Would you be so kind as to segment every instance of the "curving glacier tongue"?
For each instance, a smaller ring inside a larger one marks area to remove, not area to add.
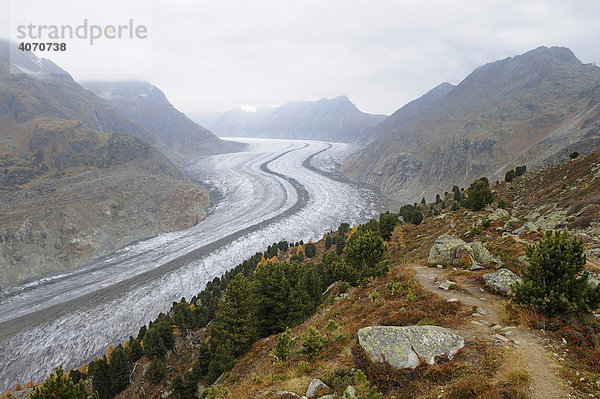
[[[183,296],[189,298],[201,291],[206,283],[272,243],[282,240],[295,241],[321,238],[324,232],[337,228],[341,222],[356,224],[374,216],[378,209],[375,193],[347,184],[328,173],[334,170],[332,162],[341,160],[352,149],[346,144],[305,141],[246,139],[235,139],[250,144],[246,152],[206,157],[185,167],[188,174],[216,189],[222,197],[205,220],[188,230],[166,234],[131,245],[106,258],[73,272],[40,280],[14,290],[0,299],[0,389],[6,389],[31,378],[38,381],[44,378],[54,366],[62,363],[66,367],[75,367],[103,352],[109,344],[116,344],[137,333],[138,329]]]

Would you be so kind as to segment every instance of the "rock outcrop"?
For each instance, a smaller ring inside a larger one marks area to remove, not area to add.
[[[486,283],[486,285],[497,291],[504,293],[509,293],[513,284],[521,283],[522,279],[517,275],[506,268],[502,268],[493,273],[484,274],[483,277]]]
[[[308,387],[305,395],[307,399],[319,398],[325,395],[332,393],[332,389],[319,379],[314,378],[311,382]]]
[[[464,339],[447,328],[435,326],[411,326],[405,327],[385,326],[364,327],[358,331],[359,344],[373,362],[385,361],[395,368],[413,368],[418,367],[421,358],[429,364],[434,364],[437,356],[447,356],[451,359],[464,345]]]
[[[476,264],[487,265],[498,262],[480,242],[473,242],[468,244],[460,238],[447,235],[442,235],[436,240],[429,253],[428,263],[433,264],[448,264],[446,265],[458,264],[471,265]]]

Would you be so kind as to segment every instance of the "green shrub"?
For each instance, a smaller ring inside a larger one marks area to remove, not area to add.
[[[281,361],[285,361],[289,358],[291,353],[291,349],[294,343],[291,336],[291,330],[288,326],[285,331],[279,334],[276,344],[273,348],[272,352],[271,352],[274,357]]]
[[[526,253],[528,264],[522,272],[522,284],[516,285],[514,289],[517,301],[532,306],[536,311],[549,315],[563,315],[578,311],[587,311],[594,310],[600,303],[600,286],[593,288],[588,284],[588,273],[585,269],[586,260],[583,241],[579,239],[570,239],[567,231],[559,232],[548,231],[538,244],[527,246]]]
[[[517,176],[515,171],[511,169],[512,170],[507,171],[505,175],[505,181],[508,183],[513,181]]]
[[[481,210],[488,204],[493,203],[493,194],[490,189],[487,180],[483,180],[484,178],[472,182],[467,192],[466,197],[462,202],[462,205],[467,208],[477,211]]]
[[[310,326],[306,334],[302,335],[302,346],[298,353],[305,354],[311,357],[316,356],[319,352],[327,343],[327,339],[321,335],[317,329],[313,326]]]
[[[53,399],[57,398],[80,399],[87,399],[88,396],[98,399],[98,394],[90,395],[83,380],[81,380],[76,384],[69,378],[65,376],[62,365],[55,368],[55,373],[50,374],[50,375],[41,386],[36,387],[35,391],[31,393],[31,399]]]
[[[145,377],[150,381],[154,383],[158,383],[164,378],[166,369],[162,361],[158,358],[154,358],[146,370]]]
[[[491,221],[488,219],[486,219],[482,221],[482,226],[486,228],[490,226],[491,225]]]

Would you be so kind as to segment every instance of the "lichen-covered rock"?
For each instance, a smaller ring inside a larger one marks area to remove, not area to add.
[[[307,399],[311,399],[323,396],[332,392],[332,391],[324,382],[316,378],[312,380],[307,389],[306,394]]]
[[[430,263],[455,264],[461,262],[466,255],[472,255],[472,248],[463,240],[457,237],[446,235],[441,235],[435,242],[431,249],[430,249],[428,261]]]
[[[472,255],[475,261],[480,264],[484,264],[499,263],[490,253],[481,242],[476,241],[469,244],[472,249]]]
[[[510,293],[512,284],[521,283],[521,278],[506,268],[503,268],[493,273],[484,274],[483,277],[487,285],[496,290],[505,293]]]
[[[507,218],[510,216],[509,212],[503,209],[499,208],[498,208],[487,217],[487,219],[491,221],[495,221],[501,219]]]
[[[469,244],[457,237],[446,235],[442,235],[436,240],[429,253],[428,262],[433,264],[437,263],[446,264],[480,264],[487,265],[493,263],[499,263],[489,252],[482,243],[476,241]]]
[[[355,388],[352,386],[348,386],[345,391],[343,396],[341,396],[345,399],[357,399],[356,392]]]
[[[359,343],[373,362],[385,361],[395,368],[414,368],[420,364],[420,358],[430,364],[434,364],[436,356],[447,356],[451,359],[464,345],[464,339],[448,329],[437,326],[409,326],[405,327],[385,326],[364,327],[358,331]]]

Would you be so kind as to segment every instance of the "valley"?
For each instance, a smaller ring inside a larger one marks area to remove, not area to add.
[[[266,246],[282,239],[290,241],[320,239],[324,231],[335,229],[341,222],[362,223],[379,212],[378,198],[371,191],[327,177],[334,161],[343,159],[352,147],[345,144],[304,141],[242,139],[250,147],[244,152],[211,156],[187,164],[184,169],[188,175],[219,192],[222,198],[199,224],[187,230],[165,234],[130,245],[99,261],[73,271],[44,278],[12,288],[0,297],[0,357],[4,360],[0,366],[1,384],[4,389],[25,374],[39,381],[57,364],[74,367],[104,351],[109,344],[123,340],[183,296],[189,297],[200,291],[206,283]]]

